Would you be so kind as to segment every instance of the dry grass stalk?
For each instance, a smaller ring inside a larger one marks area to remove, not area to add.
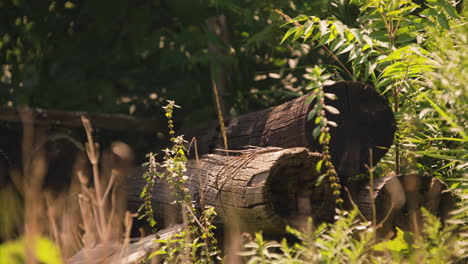
[[[83,247],[90,248],[100,243],[117,243],[124,254],[129,242],[133,215],[125,211],[125,201],[126,197],[123,185],[124,179],[133,170],[133,152],[127,145],[121,142],[114,142],[111,147],[100,155],[98,147],[93,140],[91,123],[84,117],[83,121],[88,139],[87,157],[80,147],[72,165],[72,175],[59,175],[63,177],[71,177],[72,181],[69,188],[63,189],[59,193],[47,190],[44,186],[46,176],[56,173],[54,165],[49,159],[46,147],[54,137],[47,134],[47,128],[36,126],[31,112],[24,108],[20,113],[23,127],[21,151],[23,169],[10,168],[9,174],[14,184],[24,198],[24,217],[18,229],[19,235],[25,237],[25,263],[38,263],[38,256],[34,246],[38,237],[49,237],[60,251],[63,258],[67,259]],[[96,263],[96,259],[88,258],[88,263]],[[101,158],[103,164],[98,164]],[[21,207],[15,209],[21,212]],[[74,141],[73,147],[77,147]]]

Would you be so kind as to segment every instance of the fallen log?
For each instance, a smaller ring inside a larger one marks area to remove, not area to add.
[[[187,162],[187,174],[190,178],[185,182],[190,194],[195,200],[203,196],[204,204],[214,207],[219,216],[218,223],[227,223],[235,221],[241,231],[252,232],[261,230],[269,234],[282,234],[286,225],[297,226],[310,215],[316,222],[331,221],[335,211],[332,193],[325,181],[316,187],[317,174],[315,165],[321,158],[321,154],[309,152],[306,148],[281,149],[277,148],[264,148],[244,152],[239,156],[231,157],[212,154],[206,156],[200,160],[199,165],[194,159]],[[164,181],[160,180],[154,187],[152,202],[156,219],[163,226],[169,226],[175,223],[181,222],[181,210],[173,203],[174,199],[168,187]],[[142,203],[139,194],[146,183],[140,174],[130,177],[128,184],[128,209],[135,211]]]
[[[140,118],[122,114],[91,113],[79,111],[74,112],[70,111],[64,111],[35,108],[16,108],[0,106],[0,121],[14,122],[19,123],[23,122],[20,116],[22,112],[28,111],[31,115],[35,125],[75,127],[82,128],[81,116],[87,117],[93,124],[97,128],[116,131],[132,131],[147,132],[151,133],[164,130],[167,124],[160,119],[148,118]]]
[[[132,264],[141,263],[151,253],[159,247],[159,243],[156,242],[156,239],[167,239],[174,235],[183,231],[184,225],[180,224],[159,231],[155,234],[147,236],[135,242],[125,245],[122,243],[116,243],[100,244],[90,248],[84,248],[67,260],[67,263],[72,264],[87,264],[91,263],[110,264],[114,263],[125,264]]]
[[[385,154],[392,144],[395,130],[395,119],[386,99],[377,92],[372,86],[359,82],[343,81],[324,87],[324,92],[336,94],[338,100],[331,100],[326,97],[325,103],[339,110],[340,114],[336,115],[326,112],[327,119],[336,123],[337,127],[331,127],[331,136],[330,149],[332,161],[342,179],[366,171],[366,164],[369,164],[369,149],[372,149],[374,166]],[[311,104],[307,102],[308,94],[292,101],[261,111],[243,115],[226,120],[225,124],[229,149],[234,150],[244,149],[248,145],[263,147],[271,146],[284,148],[301,147],[306,147],[313,152],[320,151],[319,145],[313,140],[312,133],[314,128],[313,121],[308,120],[307,116],[312,108]],[[216,122],[210,122],[191,130],[183,131],[188,139],[196,136],[200,153],[211,153],[217,148],[223,147],[220,129]]]
[[[379,226],[378,233],[380,237],[392,237],[397,227],[405,231],[411,231],[418,235],[422,226],[422,221],[420,209],[424,207],[431,213],[440,218],[443,223],[449,218],[449,212],[455,207],[455,198],[445,183],[439,179],[425,174],[419,174],[413,173],[395,176],[393,173],[385,177],[374,179],[373,196],[371,196],[370,184],[365,182],[358,182],[359,189],[351,192],[352,198],[357,205],[364,218],[370,221],[374,219],[372,204],[373,202],[375,206],[375,221]]]

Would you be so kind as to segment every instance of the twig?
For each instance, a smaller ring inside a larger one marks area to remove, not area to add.
[[[197,142],[196,137],[193,137],[189,145],[188,151],[189,153],[192,145],[194,146],[194,150],[196,163],[196,173],[198,178],[199,184],[200,206],[202,211],[205,209],[204,202],[204,188],[205,188],[208,181],[206,178],[204,183],[202,183],[202,178],[200,172],[200,164],[198,152]]]
[[[202,228],[204,232],[208,232],[208,230],[201,224],[196,216],[191,209],[191,207],[184,201],[183,200],[183,204],[186,210],[191,214],[193,218],[200,227],[201,228]]]
[[[382,227],[382,226],[388,219],[393,211],[393,209],[395,205],[394,201],[393,203],[392,201],[390,209],[388,210],[386,215],[381,222],[378,225],[377,224],[378,228]]]
[[[103,205],[105,200],[107,200],[107,198],[111,190],[115,180],[115,174],[113,173],[111,173],[111,177],[108,184],[105,192],[102,198],[103,200],[101,201],[101,205]]]
[[[218,93],[216,82],[213,79],[212,83],[213,85],[213,89],[215,97],[216,105],[217,109],[218,119],[220,126],[223,139],[223,141],[225,149],[228,149],[228,145],[226,129],[224,123],[223,112],[222,114],[221,106]],[[224,152],[226,153],[226,156],[228,156],[228,152]]]
[[[366,218],[359,209],[358,205],[356,204],[352,198],[351,194],[348,188],[347,187],[343,187],[346,192],[347,192],[348,198],[350,202],[357,211],[358,213],[361,217],[363,220],[368,222],[369,220],[366,219]]]

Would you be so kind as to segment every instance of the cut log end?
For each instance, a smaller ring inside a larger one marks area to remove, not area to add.
[[[262,208],[254,218],[250,220],[250,215],[240,220],[247,221],[254,220],[252,226],[246,226],[246,230],[254,231],[258,230],[258,222],[265,222],[264,230],[270,234],[279,233],[284,233],[285,225],[300,226],[310,216],[317,222],[331,221],[333,219],[334,211],[329,209],[334,208],[333,198],[328,186],[325,182],[319,186],[316,186],[318,175],[315,168],[316,163],[322,158],[318,153],[311,153],[305,149],[301,148],[294,148],[287,150],[283,150],[279,153],[279,157],[270,168],[270,170],[260,175],[268,175],[265,183],[259,183],[260,185],[264,184],[264,200],[262,204],[257,205],[253,205],[252,210],[256,207]]]
[[[450,191],[445,183],[439,179],[428,175],[414,174],[394,175],[395,174],[380,178],[374,180],[374,200],[370,194],[370,185],[362,182],[360,184],[361,188],[353,198],[366,220],[373,220],[372,201],[375,205],[376,221],[379,227],[378,232],[380,237],[391,237],[395,232],[395,228],[397,227],[405,231],[411,231],[418,235],[421,231],[423,223],[421,211],[422,207],[426,208],[430,213],[436,216],[444,223],[448,219],[450,211],[454,208],[455,202],[454,196]]]
[[[331,100],[326,97],[325,104],[333,106],[341,112],[337,115],[326,112],[327,119],[336,123],[338,127],[331,127],[330,134],[331,132],[330,150],[332,161],[341,177],[346,178],[367,171],[366,166],[372,162],[372,167],[385,155],[392,144],[396,127],[393,113],[386,99],[372,86],[359,82],[338,82],[332,85],[324,87],[324,92],[336,94],[337,100]],[[315,142],[311,142],[315,149],[318,149]],[[369,150],[373,151],[371,160]]]
[[[302,158],[297,155],[285,156],[278,160],[276,166],[271,169],[271,180],[268,185],[269,185],[272,207],[276,214],[284,220],[284,223],[295,226],[301,225],[307,218],[313,216],[315,222],[319,222],[332,221],[334,213],[330,208],[334,208],[334,200],[331,194],[331,191],[325,181],[320,186],[316,186],[318,175],[316,171],[315,166],[322,157],[315,153],[302,152]]]

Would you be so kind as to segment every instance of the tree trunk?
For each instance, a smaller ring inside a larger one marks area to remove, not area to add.
[[[376,223],[379,227],[378,232],[380,237],[389,237],[393,236],[396,226],[405,231],[411,231],[418,234],[422,226],[421,212],[420,211],[421,207],[426,208],[429,212],[438,217],[444,222],[449,216],[449,211],[453,209],[455,204],[455,200],[453,195],[448,189],[447,185],[439,179],[428,175],[414,174],[406,174],[396,176],[392,174],[382,178],[374,179],[374,193],[373,200],[370,191],[370,185],[365,182],[359,182],[355,185],[360,187],[351,192],[353,199],[358,206],[363,216],[369,221],[373,221],[372,202],[375,204],[376,216]]]
[[[331,136],[330,149],[333,162],[341,178],[345,178],[366,171],[366,164],[369,164],[369,148],[373,151],[373,166],[383,157],[392,144],[395,130],[395,119],[387,101],[371,86],[358,82],[338,82],[332,85],[324,87],[325,92],[334,94],[339,98],[335,100],[325,99],[325,104],[333,106],[339,110],[341,114],[335,115],[326,112],[326,118],[339,124],[336,128],[331,127]],[[307,116],[312,108],[311,104],[307,102],[307,95],[278,106],[261,111],[242,115],[225,121],[229,149],[235,150],[244,149],[249,145],[264,147],[270,146],[286,148],[299,147],[306,147],[312,151],[320,151],[320,147],[311,135],[314,128],[313,120],[308,120]],[[223,146],[219,126],[214,122],[210,122],[193,129],[184,132],[188,139],[196,136],[200,153],[211,153],[217,148]]]
[[[187,164],[187,174],[189,178],[186,184],[192,197],[196,200],[203,199],[204,204],[214,207],[219,216],[218,222],[229,224],[238,224],[241,231],[252,232],[261,230],[269,234],[282,234],[286,224],[295,226],[300,225],[308,216],[312,216],[316,222],[328,221],[332,220],[334,213],[334,200],[325,180],[321,185],[315,186],[318,175],[314,166],[321,158],[321,154],[311,153],[305,148],[282,149],[278,148],[267,148],[248,151],[239,156],[232,157],[210,154],[201,159],[197,170],[197,162],[191,159]],[[155,186],[152,202],[158,223],[168,226],[181,221],[180,209],[172,204],[173,200],[169,187],[162,181],[158,181]],[[141,175],[132,176],[129,180],[129,209],[135,211],[142,202],[139,196],[145,182]]]
[[[214,98],[215,103],[219,100],[220,110],[224,116],[229,115],[229,110],[230,106],[226,99],[229,93],[227,67],[223,63],[223,57],[229,53],[229,41],[227,19],[225,15],[219,15],[205,19],[208,30],[217,38],[217,41],[210,41],[208,44],[208,50],[212,57],[210,65],[213,84],[214,96],[219,98]],[[213,39],[212,37],[207,39]]]

